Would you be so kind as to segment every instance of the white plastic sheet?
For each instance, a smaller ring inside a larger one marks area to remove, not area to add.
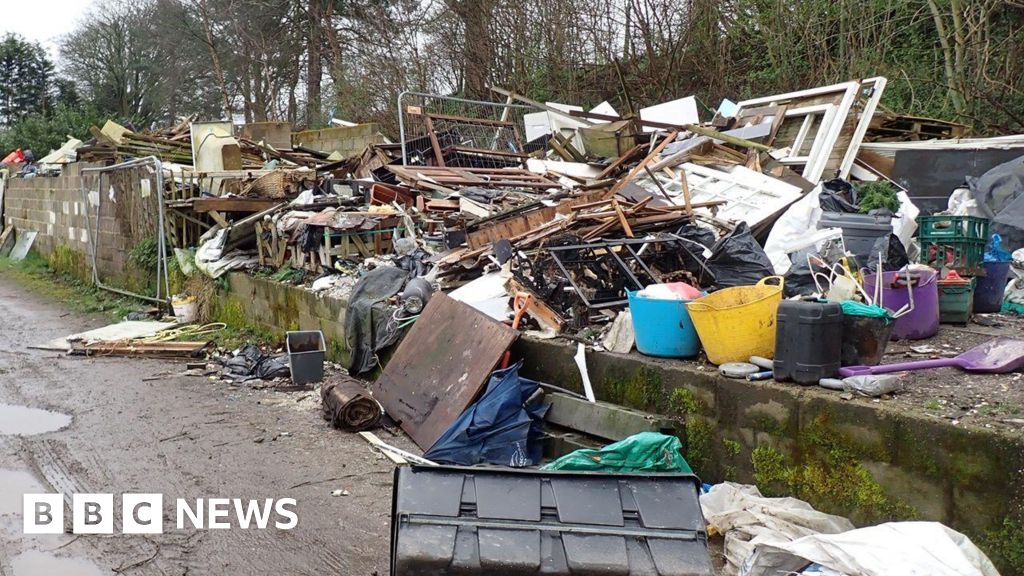
[[[799,571],[812,562],[839,573],[851,576],[999,576],[998,572],[987,557],[966,536],[939,523],[931,522],[896,522],[829,535],[823,534],[809,536],[790,542],[758,545],[756,551],[741,576],[773,576]]]
[[[792,267],[788,253],[800,249],[801,241],[816,229],[822,214],[819,196],[822,187],[818,185],[804,197],[791,205],[776,221],[767,238],[764,247],[766,253],[772,264],[776,274],[783,275]]]
[[[229,253],[224,254],[224,245],[227,240],[228,229],[220,229],[211,237],[202,242],[196,252],[194,261],[197,268],[209,277],[216,279],[231,270],[257,265],[259,260],[256,254],[251,251],[235,250]]]
[[[708,526],[717,532],[725,535],[726,574],[736,574],[737,570],[752,554],[756,546],[763,544],[785,543],[795,539],[820,533],[835,533],[851,530],[855,527],[847,519],[817,511],[808,503],[795,498],[764,498],[755,486],[726,482],[712,487],[710,491],[700,496],[700,503]]]
[[[772,264],[776,274],[784,275],[791,266],[789,254],[808,246],[807,239],[817,230],[822,214],[819,196],[821,189],[820,184],[804,197],[790,206],[776,221],[765,242],[764,249]],[[899,212],[892,220],[893,231],[907,250],[911,251],[911,239],[917,228],[916,219],[920,211],[903,190],[896,193],[901,204]]]

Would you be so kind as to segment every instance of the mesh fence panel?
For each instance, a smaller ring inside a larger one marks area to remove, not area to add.
[[[406,93],[399,100],[400,120],[404,130],[406,164],[427,164],[454,167],[472,167],[497,168],[520,165],[530,150],[523,135],[524,115],[544,111],[532,106],[514,103],[476,101],[444,96],[415,93]]]

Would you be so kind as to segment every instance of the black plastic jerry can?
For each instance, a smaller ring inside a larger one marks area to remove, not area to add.
[[[841,364],[843,313],[840,303],[813,300],[784,300],[778,305],[775,356],[773,364],[774,378],[779,381],[792,381],[802,384],[817,384],[820,379],[837,376]]]

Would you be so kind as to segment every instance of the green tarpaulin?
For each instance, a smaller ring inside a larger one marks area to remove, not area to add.
[[[577,450],[558,459],[544,466],[545,470],[600,471],[605,472],[670,472],[693,473],[681,452],[681,441],[676,437],[653,432],[643,432],[606,446],[598,450],[590,449]]]

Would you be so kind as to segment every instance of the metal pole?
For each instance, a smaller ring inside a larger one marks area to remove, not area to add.
[[[169,276],[167,271],[165,233],[163,228],[162,167],[161,161],[155,155],[131,160],[105,167],[83,168],[80,174],[96,173],[98,177],[97,186],[98,199],[95,214],[95,238],[89,223],[89,217],[85,219],[90,240],[93,283],[98,287],[108,291],[135,298],[156,303],[168,307],[170,293]],[[158,193],[158,224],[160,228],[158,235],[157,296],[155,297],[135,293],[103,284],[99,277],[97,263],[97,253],[99,244],[98,235],[100,219],[100,209],[102,202],[102,191],[103,173],[146,166],[151,164],[157,172]],[[166,295],[166,299],[161,299],[160,279],[161,271],[163,272]],[[82,193],[87,207],[89,202],[83,178],[81,186]]]

